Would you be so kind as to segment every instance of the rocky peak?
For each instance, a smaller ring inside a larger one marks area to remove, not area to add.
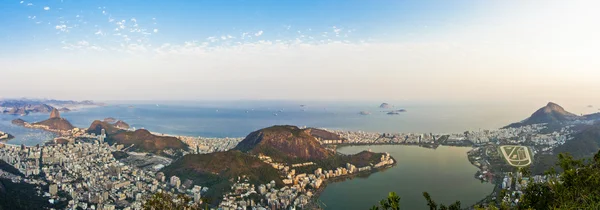
[[[58,109],[54,108],[53,108],[50,114],[50,118],[60,118],[60,113]]]

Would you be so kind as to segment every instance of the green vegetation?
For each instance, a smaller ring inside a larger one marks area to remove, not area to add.
[[[32,209],[64,209],[67,207],[68,201],[62,201],[56,204],[50,204],[47,198],[38,195],[37,190],[37,186],[33,184],[23,183],[14,183],[8,179],[0,179],[0,210]],[[44,190],[48,190],[46,185]]]
[[[532,184],[525,189],[524,194],[519,207],[521,209],[599,209],[600,207],[600,170],[600,151],[591,159],[576,159],[567,154],[558,154],[558,164],[563,172],[555,175],[553,168],[546,173],[549,175],[553,175],[549,182]]]
[[[394,192],[390,192],[388,196],[388,198],[381,200],[378,206],[377,205],[372,207],[371,210],[399,210],[400,208],[400,202],[401,198]],[[461,205],[460,201],[457,201],[449,206],[441,205],[436,204],[431,198],[431,197],[427,192],[423,192],[423,195],[430,209],[431,210],[459,210],[461,209]]]
[[[240,177],[247,179],[251,183],[255,184],[268,183],[274,180],[278,186],[282,186],[283,182],[281,180],[279,172],[271,166],[254,157],[236,150],[224,152],[219,152],[208,154],[189,154],[174,162],[161,170],[168,177],[175,175],[181,178],[182,181],[187,179],[192,180],[195,185],[206,186],[210,188],[206,197],[210,197],[212,201],[217,202],[224,192],[229,191],[233,181]]]
[[[575,158],[579,159],[592,157],[600,148],[600,125],[597,124],[583,129],[582,131],[574,135],[572,140],[567,141],[565,144],[561,145],[554,149],[555,154],[563,153],[565,154],[569,154]],[[533,174],[542,174],[546,171],[552,168],[558,161],[557,156],[553,155],[544,154],[536,155],[534,162],[532,170]],[[556,171],[560,172],[561,168]]]

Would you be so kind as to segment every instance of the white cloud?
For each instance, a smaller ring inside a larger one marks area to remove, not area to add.
[[[343,29],[338,28],[335,26],[333,26],[333,30],[336,35],[336,36],[340,36],[339,35],[342,30]]]
[[[67,32],[68,30],[66,25],[62,24],[63,25],[56,25],[55,28],[57,30],[59,30],[63,32]]]
[[[49,9],[51,8],[47,6],[43,8],[45,11],[51,10]]]
[[[99,35],[103,36],[105,34],[101,31],[103,30],[98,30],[95,34],[95,35]]]
[[[24,2],[25,1],[20,1],[20,4],[23,4]]]
[[[28,3],[27,6],[33,6],[33,4],[32,3]]]
[[[159,30],[158,29],[154,29],[153,31],[154,33],[158,33]]]
[[[255,36],[257,36],[257,37],[262,35],[263,33],[263,31],[261,30],[259,31],[256,33],[255,32]]]

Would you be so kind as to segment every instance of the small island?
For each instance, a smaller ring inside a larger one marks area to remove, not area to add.
[[[389,104],[387,103],[383,103],[378,107],[384,109],[389,109],[393,107]]]

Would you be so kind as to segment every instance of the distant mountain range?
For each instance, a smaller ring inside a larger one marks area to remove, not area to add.
[[[33,113],[47,113],[51,111],[56,107],[61,111],[70,111],[68,107],[79,106],[104,105],[104,104],[91,101],[87,100],[83,101],[61,100],[45,99],[10,99],[6,100],[0,100],[0,114],[26,115]]]
[[[539,109],[535,112],[528,118],[520,122],[511,124],[504,128],[513,127],[519,127],[528,125],[545,123],[553,125],[560,124],[571,121],[577,120],[600,119],[600,113],[593,114],[581,116],[576,115],[565,110],[564,108],[557,104],[550,101],[547,105]]]

